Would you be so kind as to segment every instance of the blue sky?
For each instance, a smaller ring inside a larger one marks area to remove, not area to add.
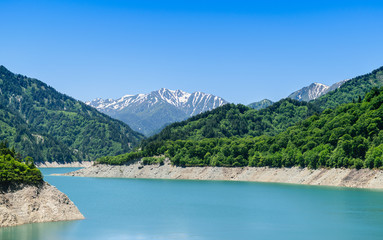
[[[198,91],[216,94],[231,102],[246,104],[266,98],[277,101],[296,90],[313,82],[329,84],[366,73],[383,65],[383,1],[326,1],[299,1],[295,0],[285,1],[202,0],[182,1],[143,0],[125,1],[120,0],[58,1],[46,1],[0,0],[0,63],[12,71],[40,79],[60,91],[81,100],[89,100],[97,97],[116,98],[127,94],[146,93],[160,88],[181,89],[189,92]]]

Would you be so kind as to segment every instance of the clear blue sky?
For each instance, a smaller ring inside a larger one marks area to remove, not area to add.
[[[12,71],[40,79],[60,91],[81,100],[89,100],[96,97],[116,98],[126,94],[146,93],[163,87],[188,91],[201,91],[218,95],[231,102],[246,104],[266,98],[277,101],[296,90],[313,82],[329,84],[369,72],[383,65],[383,1],[323,0],[290,1],[196,0],[185,1],[179,0],[139,0],[125,1],[119,0],[57,1],[29,0],[0,0],[0,63]]]

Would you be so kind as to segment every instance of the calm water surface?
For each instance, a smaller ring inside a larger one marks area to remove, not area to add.
[[[272,239],[383,239],[383,191],[276,184],[215,181],[157,180],[135,179],[110,179],[50,176],[51,173],[68,172],[74,168],[56,169],[42,169],[45,180],[67,194],[85,216],[87,220],[52,223],[31,224],[20,226],[0,229],[0,240],[8,239],[85,240],[111,239],[109,240],[132,239],[215,239],[219,240]]]

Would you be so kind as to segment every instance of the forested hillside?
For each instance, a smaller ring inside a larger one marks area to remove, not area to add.
[[[138,157],[159,155],[164,154],[169,157],[174,165],[183,166],[255,166],[288,167],[297,166],[313,168],[323,167],[372,168],[379,168],[383,166],[383,88],[374,88],[359,102],[344,104],[333,110],[328,109],[320,114],[316,114],[275,136],[269,136],[265,135],[257,137],[208,138],[200,140],[188,140],[164,141],[160,144],[153,142],[145,146],[141,151],[114,157],[99,158],[99,163],[118,164],[125,163]]]
[[[0,139],[7,139],[15,148],[20,150],[24,156],[30,156],[41,161],[46,161],[50,159],[54,159],[61,162],[77,160],[80,159],[75,153],[70,150],[68,146],[60,142],[49,135],[40,133],[32,129],[18,113],[11,109],[2,107],[0,110]]]
[[[23,154],[31,156],[37,161],[52,161],[67,162],[79,160],[93,160],[99,156],[120,154],[130,151],[144,136],[132,130],[128,125],[107,116],[79,101],[58,92],[53,88],[38,80],[15,74],[0,65],[0,123],[2,127],[0,133],[0,138],[9,140],[10,144]]]
[[[354,101],[359,98],[363,98],[373,87],[378,87],[378,88],[383,86],[383,67],[375,70],[368,74],[356,77],[346,82],[340,87],[333,91],[328,93],[313,101],[312,102],[323,110],[329,108],[333,109],[338,106],[345,103],[349,103]]]
[[[285,130],[289,127],[308,117],[320,112],[327,108],[334,108],[344,103],[349,103],[355,101],[361,98],[374,87],[383,86],[383,67],[370,73],[347,81],[343,81],[341,87],[335,90],[330,92],[318,99],[309,103],[301,102],[287,98],[273,104],[264,109],[257,111],[241,105],[230,104],[196,116],[182,122],[169,125],[159,133],[145,140],[142,145],[153,144],[160,144],[160,141],[169,140],[184,140],[189,139],[194,140],[198,140],[206,138],[211,138],[257,136],[265,135],[272,136]]]
[[[172,124],[166,127],[158,134],[144,140],[142,145],[144,146],[150,143],[168,140],[200,140],[206,138],[238,137],[268,135],[274,135],[287,129],[287,128],[319,111],[315,106],[311,104],[290,99],[284,99],[268,107],[268,108],[257,111],[243,105],[227,104],[211,111],[200,114],[182,122]]]

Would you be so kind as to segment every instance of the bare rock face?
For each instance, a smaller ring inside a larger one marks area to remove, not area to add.
[[[0,227],[6,227],[30,223],[34,223],[56,221],[63,221],[84,219],[84,217],[70,199],[63,193],[53,186],[52,186],[47,183],[43,183],[43,185],[39,187],[33,186],[28,186],[16,191],[12,191],[0,193]]]
[[[38,168],[66,168],[71,167],[69,168],[78,167],[89,167],[93,165],[95,163],[92,161],[84,161],[80,162],[72,162],[68,163],[50,162],[45,162],[35,163],[35,166]]]
[[[293,167],[289,168],[248,167],[180,167],[172,166],[169,160],[166,160],[164,165],[142,165],[141,161],[129,165],[117,166],[99,164],[73,172],[57,175],[93,177],[139,178],[172,179],[218,180],[239,181],[272,182],[297,184],[316,185],[337,186],[342,187],[365,188],[383,189],[383,171],[379,170],[361,169],[362,170],[350,169],[313,169]]]

